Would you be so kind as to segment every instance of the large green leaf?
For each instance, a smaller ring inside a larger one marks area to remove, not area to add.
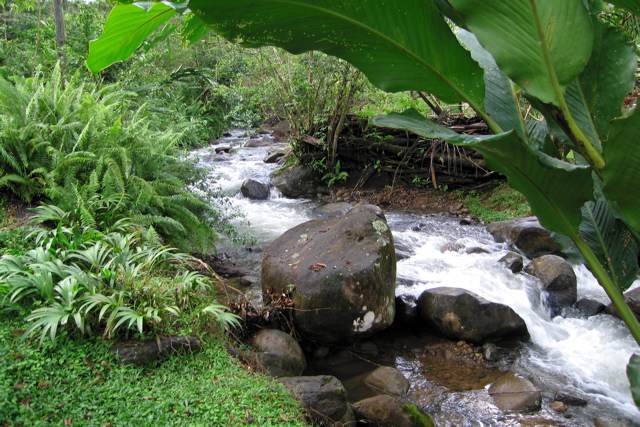
[[[167,21],[176,13],[175,5],[162,3],[151,4],[136,4],[116,5],[111,11],[105,24],[103,32],[100,38],[90,42],[89,51],[89,56],[86,63],[89,69],[94,72],[98,72],[116,62],[129,58],[132,54],[154,30]]]
[[[636,406],[640,408],[640,354],[636,354],[632,355],[627,366],[627,376],[629,380],[631,388],[631,392]]]
[[[606,139],[610,126],[610,121],[622,114],[622,103],[628,92],[633,89],[637,64],[636,55],[625,34],[595,20],[594,24],[595,34],[593,51],[587,66],[577,79],[567,89],[566,98],[569,109],[580,127],[594,144],[600,150],[600,141]]]
[[[602,171],[603,185],[603,194],[618,207],[626,220],[635,230],[640,231],[640,197],[635,196],[640,180],[640,109],[636,109],[630,117],[614,120],[611,125],[611,133],[604,145],[603,153],[606,164]]]
[[[593,30],[589,14],[582,0],[448,0],[463,19],[467,28],[474,33],[482,45],[492,54],[500,68],[505,74],[531,94],[545,103],[560,105],[558,91],[565,89],[584,68],[590,56],[593,40]]]
[[[589,202],[582,209],[583,221],[580,227],[580,234],[593,251],[615,285],[619,287],[621,291],[625,291],[638,277],[638,255],[639,251],[638,242],[632,230],[623,221],[616,217],[613,206],[604,199],[600,199],[595,202]]]
[[[548,230],[570,236],[577,236],[581,219],[581,207],[592,198],[593,186],[590,168],[568,164],[536,151],[519,139],[513,131],[497,135],[474,136],[458,134],[427,119],[414,110],[408,110],[400,114],[395,113],[385,116],[376,116],[370,120],[375,125],[408,130],[426,137],[439,138],[454,144],[471,146],[483,154],[490,168],[502,173],[508,177],[510,186],[519,191],[526,197],[534,214],[538,216],[541,224]]]
[[[471,52],[472,58],[478,62],[485,72],[484,78],[486,91],[484,108],[491,117],[500,127],[503,131],[514,130],[520,139],[528,141],[528,134],[520,112],[520,108],[515,86],[512,81],[501,72],[491,54],[482,47],[475,36],[471,33],[461,29],[457,34],[459,39]]]
[[[635,14],[640,16],[640,3],[636,0],[608,0],[608,2],[617,6],[625,9]]]
[[[315,49],[344,59],[358,68],[379,88],[391,92],[409,90],[426,91],[449,103],[466,101],[481,110],[484,92],[482,71],[471,58],[469,52],[462,48],[431,0],[406,0],[402,1],[358,0],[245,0],[225,1],[191,0],[189,6],[202,20],[226,38],[248,47],[274,45],[296,54]]]

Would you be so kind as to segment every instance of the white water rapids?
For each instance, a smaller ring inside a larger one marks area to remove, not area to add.
[[[629,358],[639,348],[621,321],[605,314],[589,318],[573,317],[550,318],[532,277],[523,273],[514,274],[497,261],[512,248],[495,242],[482,225],[461,226],[454,218],[420,216],[397,212],[387,212],[386,216],[400,254],[397,266],[397,295],[412,295],[417,297],[426,289],[442,286],[463,288],[490,300],[508,305],[525,320],[531,337],[522,350],[516,365],[519,372],[528,377],[539,387],[550,392],[561,391],[588,400],[592,418],[603,415],[615,418],[622,417],[633,423],[640,415],[632,400],[625,371]],[[244,179],[251,178],[267,183],[269,174],[277,167],[263,162],[266,153],[274,146],[255,148],[240,148],[232,156],[215,155],[213,146],[194,151],[202,163],[214,167],[210,180],[230,197],[234,206],[243,211],[251,233],[263,247],[287,230],[300,223],[315,218],[312,212],[316,205],[313,201],[285,199],[272,191],[271,198],[263,201],[251,201],[238,194]],[[584,266],[574,266],[578,281],[578,298],[587,297],[608,303],[608,297]],[[219,248],[247,268],[259,270],[261,253],[250,253],[242,248],[227,246]],[[221,139],[220,144],[240,147],[247,138],[239,131],[234,131],[231,137]],[[453,243],[461,244],[465,248],[484,248],[488,253],[465,253],[465,249],[442,251],[444,246]],[[260,290],[253,290],[256,296]]]

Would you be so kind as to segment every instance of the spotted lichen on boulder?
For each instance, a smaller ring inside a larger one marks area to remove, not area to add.
[[[311,221],[299,225],[286,232],[267,248],[263,258],[261,279],[265,301],[269,303],[270,295],[289,292],[294,303],[293,319],[296,330],[307,338],[324,343],[349,343],[371,335],[388,327],[392,324],[395,313],[395,288],[396,260],[392,234],[380,209],[369,204],[355,208],[344,216]]]

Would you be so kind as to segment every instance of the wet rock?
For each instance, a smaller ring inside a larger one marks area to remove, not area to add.
[[[442,253],[449,252],[459,252],[466,247],[462,244],[457,242],[449,242],[444,245],[440,248],[440,252]]]
[[[280,151],[269,152],[265,157],[263,160],[264,163],[268,163],[269,164],[273,163],[277,163],[279,159],[285,156],[285,152],[282,150],[278,150]]]
[[[513,372],[509,372],[500,377],[489,387],[488,392],[499,409],[506,412],[525,412],[540,409],[542,398],[540,392],[531,381]]]
[[[116,343],[109,351],[119,356],[119,359],[122,364],[131,364],[142,365],[157,359],[163,354],[174,354],[181,350],[191,351],[192,352],[199,351],[201,347],[201,342],[199,338],[182,336],[184,337],[169,337],[156,341],[130,342]]]
[[[359,401],[353,405],[354,413],[357,419],[369,425],[384,427],[433,427],[434,424],[430,416],[408,400],[403,398],[381,395]]]
[[[229,266],[218,264],[214,264],[210,266],[214,271],[218,275],[226,278],[248,276],[252,275],[250,270],[233,266]]]
[[[509,252],[498,261],[503,264],[503,265],[514,273],[521,272],[524,266],[523,260],[522,256],[513,252]]]
[[[601,313],[605,310],[606,306],[599,301],[587,298],[582,298],[576,302],[575,306],[579,311],[581,315],[585,317],[589,317],[594,316]]]
[[[554,242],[549,231],[543,228],[535,217],[527,217],[511,220],[492,223],[487,226],[487,229],[498,243],[504,242],[513,244],[525,254],[529,258],[535,258],[544,255],[550,254],[561,255],[562,253],[558,244]]]
[[[467,248],[464,252],[464,253],[469,254],[487,254],[491,253],[490,251],[484,248],[480,247],[470,247],[472,248]]]
[[[284,196],[289,198],[310,197],[314,197],[317,192],[317,187],[321,177],[317,172],[297,166],[292,166],[279,171],[277,175],[273,176],[270,183],[273,187],[277,188]]]
[[[364,377],[364,383],[369,386],[388,394],[399,396],[405,396],[409,390],[410,384],[409,382],[400,371],[395,368],[383,366],[376,369]]]
[[[264,329],[255,334],[250,341],[250,344],[260,351],[277,355],[290,356],[294,365],[298,366],[293,376],[302,374],[307,365],[305,356],[299,344],[294,338],[282,331],[274,329]]]
[[[568,408],[566,404],[564,402],[558,401],[553,401],[549,406],[550,409],[554,411],[559,413],[563,413],[567,412]]]
[[[450,339],[478,342],[509,336],[528,336],[526,325],[521,317],[506,305],[489,301],[474,293],[458,288],[440,287],[424,291],[418,300],[418,313],[420,320],[424,321],[429,327]]]
[[[216,154],[223,153],[229,153],[231,150],[231,146],[218,146],[214,148],[214,150]]]
[[[640,321],[640,288],[636,288],[632,290],[625,293],[624,296],[625,301],[629,307],[630,307],[636,318]],[[618,312],[615,308],[612,303],[605,308],[605,313],[618,317],[620,317]]]
[[[318,207],[313,211],[325,217],[338,217],[343,215],[351,211],[354,207],[350,204],[346,202],[338,202],[334,203],[328,203]]]
[[[357,207],[342,217],[310,221],[296,226],[271,243],[263,257],[261,281],[265,303],[269,302],[271,293],[289,292],[294,283],[291,299],[294,303],[293,320],[296,330],[309,339],[322,343],[349,343],[365,338],[390,326],[395,315],[395,281],[396,263],[393,238],[380,209],[366,205]]]
[[[243,276],[241,277],[234,277],[227,280],[227,284],[237,289],[247,288],[258,283],[260,278],[253,276]]]
[[[575,406],[587,406],[587,400],[569,394],[562,392],[560,392],[555,394],[554,400],[562,402],[568,405]]]
[[[550,310],[552,318],[560,314],[565,307],[569,307],[576,303],[577,299],[577,280],[574,272],[570,264],[562,258],[555,255],[546,255],[535,259],[525,268],[525,272],[537,278],[541,281],[541,290],[546,293],[546,305]]]
[[[241,192],[243,196],[249,199],[256,200],[265,200],[269,198],[270,191],[268,185],[252,179],[247,179],[242,183],[241,188]]]
[[[277,381],[281,383],[295,394],[305,408],[313,415],[317,422],[330,421],[335,422],[348,415],[347,391],[341,383],[336,377],[325,375],[319,376],[291,377],[281,378]]]
[[[244,147],[253,148],[258,147],[262,147],[270,145],[269,141],[268,141],[264,139],[250,139],[245,143]]]

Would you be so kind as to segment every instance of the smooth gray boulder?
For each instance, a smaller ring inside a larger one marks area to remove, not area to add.
[[[529,258],[534,258],[548,254],[562,255],[561,247],[551,238],[551,233],[540,225],[536,217],[526,217],[507,221],[494,222],[488,225],[487,229],[498,243],[506,242],[512,244],[522,251]]]
[[[243,196],[249,199],[256,200],[265,200],[269,198],[270,192],[268,185],[260,182],[253,179],[246,179],[241,186],[241,192]]]
[[[250,340],[250,344],[258,350],[263,352],[277,355],[288,356],[297,361],[296,366],[298,364],[297,375],[301,375],[307,365],[304,353],[298,342],[288,334],[282,331],[275,329],[263,329],[254,335]]]
[[[526,267],[524,271],[540,280],[541,289],[546,295],[545,305],[550,309],[551,318],[562,314],[563,309],[573,306],[577,300],[577,279],[571,265],[564,259],[555,255],[545,255],[535,259]]]
[[[263,257],[261,281],[265,303],[270,303],[270,295],[290,292],[294,304],[293,319],[296,330],[306,338],[322,343],[351,343],[385,329],[391,325],[395,314],[395,290],[396,260],[392,234],[380,209],[369,204],[355,208],[344,216],[311,221],[299,225],[288,231],[269,245]]]
[[[463,340],[478,343],[507,336],[520,337],[528,336],[527,328],[523,319],[509,307],[503,304],[491,302],[472,292],[459,288],[439,287],[424,291],[419,298],[417,303],[419,319],[424,322],[433,330],[452,340]]]
[[[542,401],[541,391],[529,380],[513,372],[508,372],[501,376],[489,387],[488,392],[499,409],[506,412],[525,412],[540,409]]]
[[[299,166],[290,167],[278,170],[271,178],[270,184],[283,194],[284,196],[289,198],[310,197],[316,197],[318,184],[321,182],[320,175],[316,172],[310,169],[306,169]]]
[[[377,368],[365,376],[363,382],[374,389],[389,394],[399,396],[405,396],[409,389],[410,383],[398,369],[387,366],[382,366]]]

